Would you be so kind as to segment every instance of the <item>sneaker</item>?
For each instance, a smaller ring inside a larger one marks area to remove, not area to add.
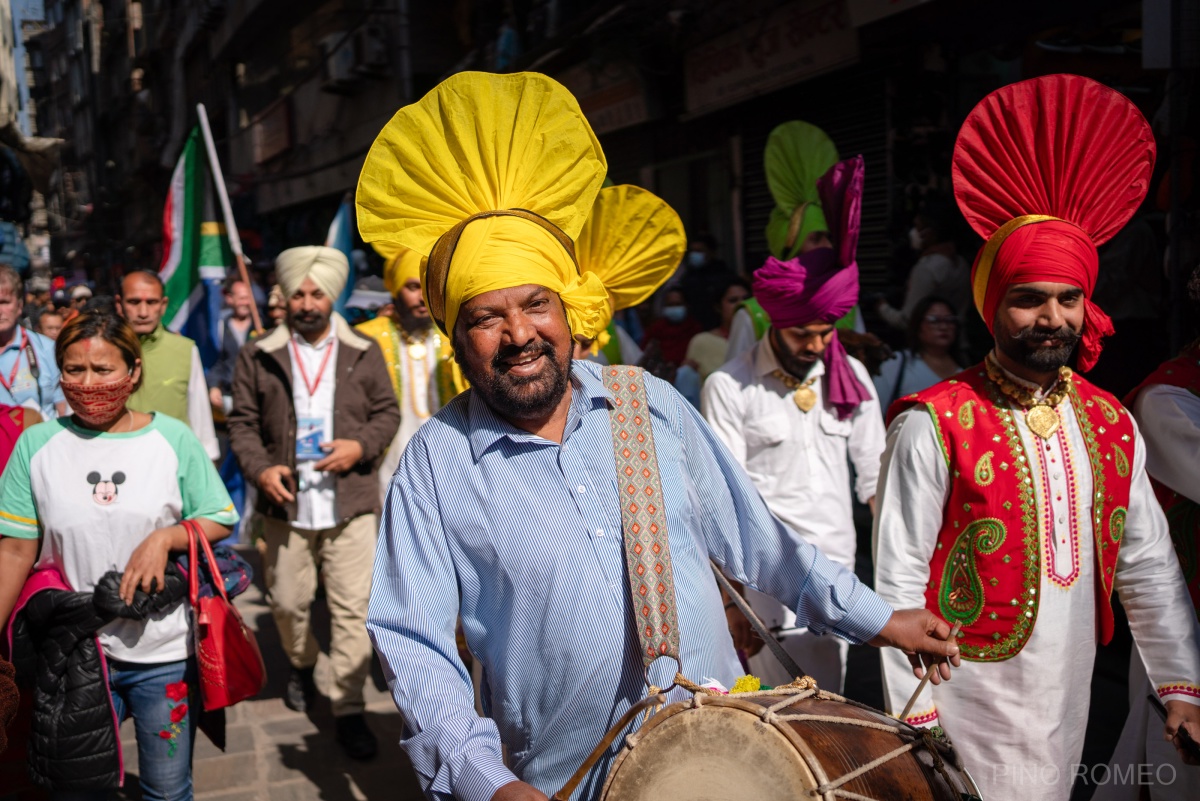
[[[302,713],[306,713],[313,702],[316,691],[314,676],[314,668],[298,668],[292,667],[283,698],[285,704],[289,709]]]
[[[368,727],[363,714],[353,714],[335,718],[336,730],[336,739],[345,754],[349,757],[356,760],[369,760],[377,754],[377,739]]]

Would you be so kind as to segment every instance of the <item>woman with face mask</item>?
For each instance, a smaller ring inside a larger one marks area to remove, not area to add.
[[[154,597],[170,585],[164,579],[169,553],[187,550],[189,536],[180,521],[195,519],[211,542],[226,537],[238,517],[214,466],[188,425],[164,415],[131,411],[125,403],[142,381],[142,360],[137,336],[121,318],[101,312],[84,312],[64,326],[56,343],[56,361],[62,372],[61,385],[73,415],[32,427],[20,437],[0,484],[0,630],[6,630],[19,600],[26,615],[35,609],[33,587],[55,590],[69,596],[92,593],[108,571],[122,571],[118,594],[125,605],[159,606]],[[139,778],[144,799],[192,799],[191,761],[199,698],[195,660],[190,655],[191,617],[185,596],[142,619],[125,613],[93,629],[100,665],[87,665],[101,699],[100,718],[85,738],[62,738],[43,747],[57,757],[37,779],[52,790],[82,791],[72,797],[104,799],[123,777],[116,727],[125,716],[136,721]],[[58,731],[49,722],[40,731]]]
[[[908,234],[910,246],[919,256],[910,273],[902,307],[897,309],[881,298],[878,302],[877,311],[891,327],[906,331],[916,306],[922,299],[932,295],[941,297],[950,302],[955,313],[960,321],[964,320],[971,301],[970,266],[957,251],[951,235],[954,218],[952,209],[940,200],[932,199],[926,201],[915,216]]]
[[[678,289],[669,289],[664,295],[661,316],[649,325],[642,346],[645,351],[659,353],[663,362],[672,367],[677,367],[684,363],[688,345],[692,338],[702,330],[700,323],[690,317],[683,292]]]
[[[750,297],[750,287],[744,278],[733,276],[719,286],[714,299],[713,304],[721,323],[713,329],[697,334],[688,345],[686,356],[686,363],[698,371],[701,382],[725,363],[728,350],[730,329],[734,315],[745,301]]]

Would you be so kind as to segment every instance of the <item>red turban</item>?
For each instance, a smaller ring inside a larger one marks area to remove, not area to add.
[[[1080,370],[1090,370],[1100,355],[1102,338],[1114,332],[1110,318],[1090,300],[1098,272],[1097,246],[1114,236],[1131,217],[1146,195],[1156,149],[1150,126],[1127,98],[1089,79],[1071,75],[1051,75],[1007,86],[989,95],[968,115],[956,143],[953,165],[954,188],[959,207],[974,230],[987,240],[971,270],[975,304],[990,329],[998,306],[1009,285],[1036,282],[1058,282],[1080,287],[1086,298],[1085,318],[1077,365]]]

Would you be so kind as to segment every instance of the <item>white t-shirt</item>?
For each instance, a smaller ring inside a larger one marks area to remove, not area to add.
[[[156,413],[148,426],[130,433],[99,433],[79,427],[69,417],[35,425],[20,436],[0,482],[0,535],[26,539],[43,538],[36,568],[56,567],[75,591],[91,591],[107,571],[124,571],[135,549],[156,529],[179,523],[183,519],[205,518],[231,526],[239,519],[216,470],[196,436],[184,422]],[[188,605],[186,600],[171,611],[144,621],[117,619],[99,630],[100,644],[108,657],[132,663],[160,663],[186,659],[190,648]]]

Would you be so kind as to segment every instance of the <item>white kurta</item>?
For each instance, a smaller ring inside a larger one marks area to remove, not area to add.
[[[1129,681],[1130,712],[1110,763],[1110,781],[1099,787],[1093,797],[1094,801],[1138,801],[1142,785],[1147,785],[1151,801],[1193,801],[1200,797],[1200,767],[1184,765],[1172,745],[1164,740],[1162,722],[1147,700],[1148,694],[1154,691],[1139,650],[1135,647],[1131,654]],[[1200,502],[1200,404],[1200,398],[1186,389],[1165,385],[1150,385],[1139,394],[1133,410],[1146,446],[1148,474],[1191,500]],[[1135,769],[1131,780],[1116,780],[1131,776],[1129,766],[1148,766],[1139,774]]]
[[[706,380],[701,397],[702,414],[749,475],[773,514],[835,561],[853,571],[855,563],[856,539],[852,509],[850,463],[855,467],[854,489],[862,503],[874,497],[885,434],[878,402],[866,367],[851,357],[847,357],[856,376],[871,395],[848,419],[841,421],[827,401],[824,363],[815,363],[809,376],[815,376],[816,406],[806,414],[792,400],[793,391],[771,374],[780,365],[767,339],[725,365]],[[840,692],[844,677],[846,649],[844,641],[812,635],[795,625],[795,614],[775,599],[746,588],[751,605],[768,626],[779,631],[781,640],[799,664],[823,686]],[[779,684],[792,680],[766,649],[751,659],[751,669],[767,684]]]
[[[1031,434],[1021,413],[1013,415],[1031,465],[1038,506],[1042,568],[1036,626],[1020,654],[1000,662],[965,662],[948,684],[926,687],[909,717],[923,725],[941,725],[956,745],[985,799],[1068,800],[1082,750],[1088,713],[1098,614],[1094,598],[1095,562],[1091,499],[1093,486],[1086,445],[1070,403],[1058,406],[1062,427],[1048,441]],[[901,414],[890,427],[879,487],[875,536],[876,592],[898,609],[925,606],[924,593],[950,487],[949,471],[928,410],[916,407]],[[1135,439],[1132,486],[1124,537],[1118,560],[1115,587],[1157,685],[1186,684],[1196,687],[1200,677],[1200,655],[1190,622],[1192,611],[1164,518],[1145,473],[1146,451],[1140,436]],[[905,656],[893,648],[882,652],[886,704],[894,715],[902,710],[918,683]],[[1171,694],[1163,700],[1200,701],[1185,694]]]
[[[423,340],[426,351],[422,359],[414,358],[409,352],[408,344],[399,336],[397,360],[400,377],[401,395],[398,399],[401,416],[400,426],[392,442],[383,456],[378,472],[381,498],[386,497],[388,486],[408,442],[424,422],[440,408],[437,383],[435,377],[441,344],[441,333],[432,325]]]

